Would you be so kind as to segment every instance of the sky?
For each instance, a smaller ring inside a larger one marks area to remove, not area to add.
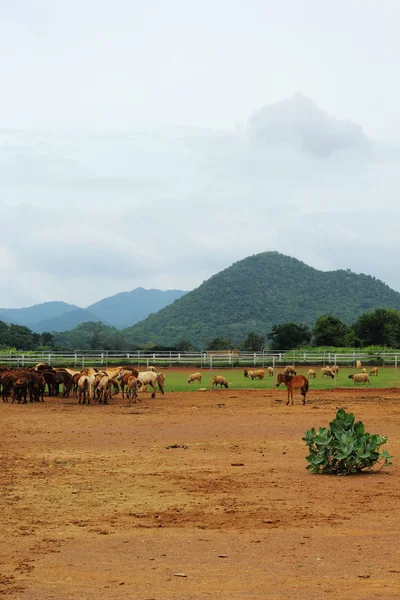
[[[395,1],[356,0],[327,3],[315,0],[201,0],[146,0],[1,0],[0,5],[0,68],[2,75],[0,102],[0,306],[5,308],[25,306],[58,299],[85,307],[100,299],[136,287],[191,290],[232,263],[259,252],[276,250],[324,271],[346,268],[374,276],[400,292],[399,250],[400,134],[400,87],[398,81],[400,4]]]

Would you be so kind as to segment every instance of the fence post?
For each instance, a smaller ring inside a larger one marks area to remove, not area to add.
[[[77,363],[77,352],[75,349],[74,354],[74,366],[76,369]]]
[[[212,390],[212,354],[210,354],[210,390]]]
[[[256,353],[254,353],[253,358],[253,365],[256,366]]]
[[[24,367],[24,354],[22,354],[21,362],[21,366]]]
[[[84,368],[85,359],[84,356],[82,356],[82,371]]]
[[[336,388],[337,384],[336,378],[337,374],[337,370],[335,367],[334,374],[334,388]],[[336,368],[337,364],[337,356],[335,353],[334,358],[334,365]]]
[[[48,358],[48,362],[50,366],[51,364],[51,353],[49,353]]]
[[[397,354],[395,357],[395,386],[397,389],[398,385],[398,377],[397,360]]]
[[[271,384],[272,389],[274,388],[275,374],[275,355],[273,355],[272,359],[273,375],[271,383],[272,385]]]

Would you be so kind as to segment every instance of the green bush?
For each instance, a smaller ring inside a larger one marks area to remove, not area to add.
[[[343,409],[339,409],[334,420],[329,424],[330,428],[319,428],[318,432],[313,428],[305,432],[303,439],[308,447],[310,453],[305,459],[310,463],[306,468],[313,473],[330,473],[342,475],[357,473],[364,469],[371,469],[376,463],[380,463],[380,469],[384,466],[391,466],[391,457],[385,449],[380,453],[380,448],[388,439],[376,434],[372,435],[365,432],[363,422],[356,421],[352,413],[346,413]]]

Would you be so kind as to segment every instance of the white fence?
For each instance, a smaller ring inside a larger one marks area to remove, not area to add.
[[[355,366],[357,359],[366,365],[397,366],[397,358],[400,354],[400,350],[396,350],[374,353],[364,353],[360,351],[354,351],[346,354],[326,352],[301,352],[297,350],[271,352],[267,351],[258,353],[209,351],[189,353],[172,351],[162,352],[124,351],[84,351],[76,350],[68,352],[0,352],[0,364],[12,366],[28,366],[43,362],[56,366],[73,366],[79,368],[87,366],[106,366],[110,364],[135,364],[141,366],[157,365],[161,367],[184,366],[196,366],[200,368],[216,366],[229,368],[251,366],[255,367],[297,365],[323,366],[328,365]]]

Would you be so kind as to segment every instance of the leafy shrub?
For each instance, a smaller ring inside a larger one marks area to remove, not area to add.
[[[340,475],[345,475],[359,472],[364,469],[371,469],[378,461],[382,466],[391,466],[391,457],[385,449],[380,453],[380,448],[388,439],[377,434],[372,435],[365,432],[363,422],[355,421],[354,414],[346,413],[343,409],[339,409],[334,420],[329,424],[330,428],[319,428],[318,432],[313,428],[305,432],[303,439],[308,447],[310,453],[305,459],[310,463],[306,468],[313,473],[332,473]]]

